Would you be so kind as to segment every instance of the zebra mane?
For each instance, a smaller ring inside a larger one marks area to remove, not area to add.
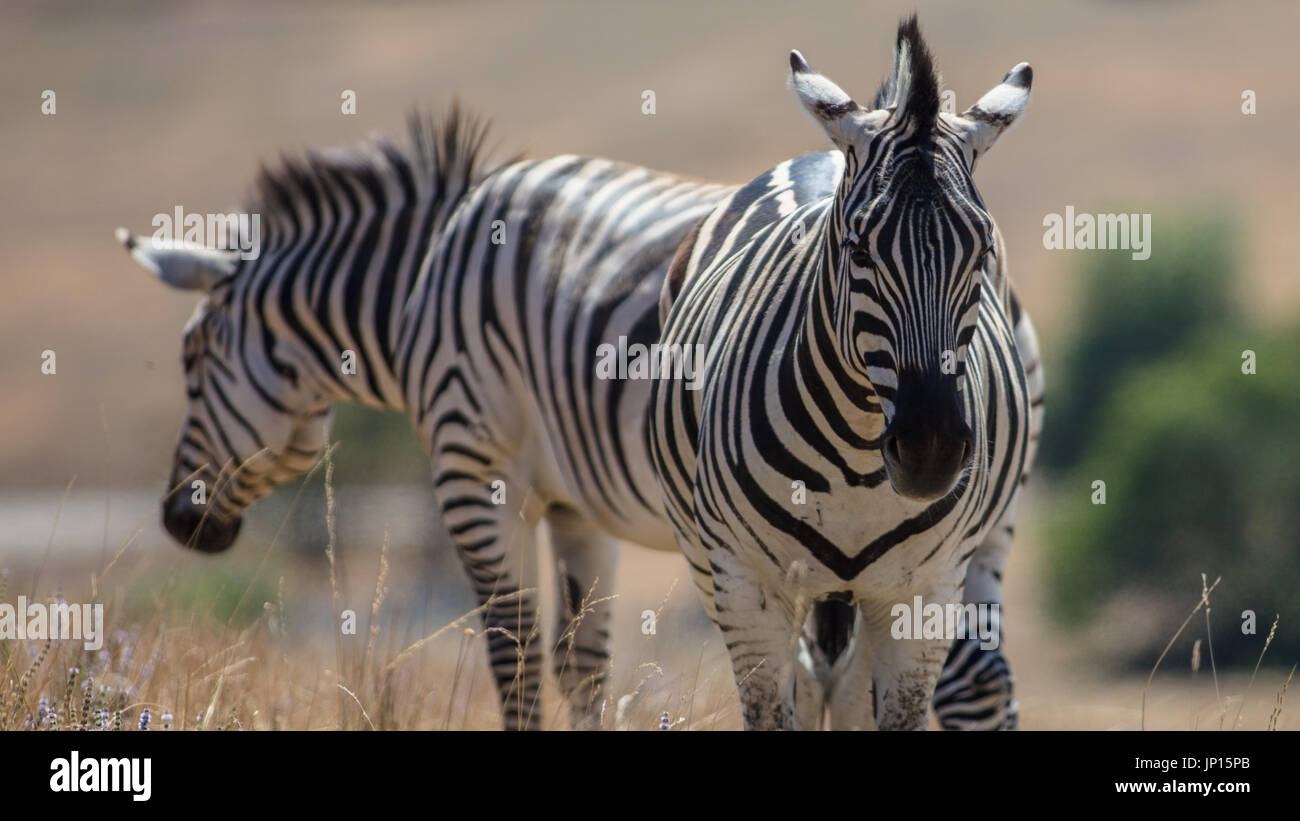
[[[897,106],[897,121],[909,123],[922,136],[932,129],[938,116],[940,103],[939,81],[932,56],[920,32],[917,16],[913,15],[899,22],[892,73],[882,84],[875,97],[872,108],[876,110]]]
[[[488,123],[454,102],[442,118],[417,109],[408,116],[409,147],[403,148],[387,136],[378,135],[357,146],[321,150],[307,148],[301,157],[281,155],[278,167],[261,166],[252,192],[241,209],[245,213],[261,215],[261,248],[272,249],[303,238],[300,226],[303,213],[312,213],[339,190],[383,188],[393,177],[413,197],[461,192],[502,164],[485,165]]]

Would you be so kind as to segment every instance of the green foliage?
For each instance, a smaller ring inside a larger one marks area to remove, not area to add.
[[[410,423],[405,414],[393,411],[382,411],[353,404],[340,403],[336,407],[330,440],[340,443],[335,455],[335,481],[350,483],[426,483],[430,474],[428,459],[411,429]]]
[[[1113,601],[1142,602],[1158,627],[1121,662],[1149,666],[1198,600],[1202,573],[1224,579],[1214,596],[1214,651],[1218,664],[1254,664],[1275,614],[1282,615],[1278,634],[1268,654],[1276,660],[1293,660],[1300,652],[1300,552],[1295,549],[1300,528],[1300,389],[1300,328],[1285,330],[1245,329],[1243,322],[1213,317],[1214,304],[1231,307],[1232,270],[1195,229],[1179,233],[1188,248],[1164,245],[1171,258],[1184,260],[1184,281],[1201,286],[1218,276],[1211,303],[1201,293],[1156,299],[1171,283],[1143,281],[1139,272],[1119,276],[1128,264],[1093,269],[1109,280],[1112,291],[1106,304],[1091,292],[1070,361],[1085,363],[1083,352],[1123,359],[1118,375],[1109,376],[1109,361],[1087,362],[1095,381],[1089,383],[1076,372],[1062,375],[1061,404],[1069,409],[1095,397],[1096,408],[1062,421],[1055,412],[1056,391],[1050,397],[1047,427],[1087,417],[1087,425],[1057,436],[1077,439],[1071,450],[1079,455],[1063,477],[1046,535],[1050,594],[1057,617],[1078,626]],[[1241,635],[1241,612],[1250,609],[1258,615],[1258,635]],[[1106,504],[1092,504],[1094,480],[1106,483]],[[1256,374],[1243,373],[1243,351],[1256,353]],[[1099,328],[1134,337],[1095,338]],[[1171,276],[1166,263],[1155,273],[1162,281]],[[1148,312],[1143,323],[1134,306]],[[1163,325],[1172,316],[1175,330]]]
[[[222,562],[200,561],[175,574],[151,579],[146,583],[132,588],[131,596],[125,603],[125,616],[133,620],[149,620],[161,602],[184,603],[184,608],[177,617],[210,619],[215,623],[245,626],[262,616],[265,602],[274,601],[276,572],[274,567],[258,575],[256,562]]]
[[[336,488],[347,485],[373,487],[404,484],[427,486],[431,483],[429,461],[415,436],[405,414],[378,410],[353,404],[340,403],[336,405],[330,440],[335,443],[333,481]],[[291,481],[280,487],[250,511],[271,531],[278,529],[281,522],[285,522],[281,540],[305,555],[321,557],[327,540],[324,480],[325,468],[321,466],[304,489],[301,480]],[[289,508],[302,490],[295,507]]]
[[[1049,371],[1049,420],[1037,458],[1038,464],[1055,474],[1078,462],[1086,445],[1098,434],[1098,412],[1106,406],[1113,391],[1130,369],[1169,354],[1199,333],[1238,325],[1242,319],[1235,296],[1238,276],[1235,227],[1219,218],[1200,216],[1177,222],[1155,221],[1151,256],[1147,261],[1132,260],[1129,250],[1086,253],[1080,277],[1083,285],[1074,340]]]

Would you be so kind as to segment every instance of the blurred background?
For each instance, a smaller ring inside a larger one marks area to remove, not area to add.
[[[1147,725],[1186,729],[1232,725],[1248,688],[1241,727],[1263,729],[1300,651],[1300,277],[1296,277],[1292,209],[1300,183],[1293,143],[1300,121],[1295,3],[1135,2],[663,2],[635,5],[550,1],[539,3],[3,3],[0,7],[0,193],[0,558],[10,592],[102,597],[116,644],[84,665],[121,691],[194,720],[194,705],[261,726],[361,726],[352,705],[337,703],[331,671],[363,678],[474,606],[468,586],[436,520],[424,458],[401,416],[343,407],[335,429],[334,585],[330,580],[323,472],[283,488],[251,511],[240,543],[221,557],[192,556],[166,540],[156,513],[183,407],[179,333],[196,300],[155,283],[112,239],[118,225],[149,234],[154,213],[233,211],[262,163],[311,147],[354,144],[379,131],[405,140],[405,116],[415,106],[441,111],[455,97],[491,120],[499,153],[602,155],[710,180],[740,183],[788,157],[826,147],[784,85],[791,47],[859,99],[869,97],[888,70],[896,20],[915,10],[961,111],[1023,59],[1035,68],[1029,115],[982,163],[975,178],[1008,243],[1011,274],[1038,329],[1047,365],[1047,430],[1006,582],[1006,651],[1016,672],[1025,728],[1136,728],[1148,672],[1170,645],[1147,698]],[[680,558],[628,548],[620,571],[614,690],[650,717],[666,709],[695,727],[740,726],[722,646],[700,609]],[[401,658],[414,696],[392,718],[400,726],[494,727],[494,701],[471,619]],[[1080,213],[1151,213],[1153,253],[1045,250],[1043,218],[1070,206]],[[362,613],[361,639],[364,650],[339,645],[333,624],[341,606]],[[1204,609],[1179,633],[1201,596],[1202,574],[1222,580]],[[637,613],[664,607],[657,635],[642,635]],[[1249,682],[1276,616],[1280,622],[1253,685]],[[57,352],[57,374],[41,373],[44,350]],[[642,91],[656,92],[656,114],[641,114]],[[341,114],[343,91],[356,92],[356,114]],[[55,114],[42,114],[43,91],[55,91]],[[1094,504],[1095,481],[1106,482],[1106,504]],[[18,666],[6,641],[0,670]],[[53,670],[45,683],[61,692],[64,673]],[[1284,711],[1276,726],[1300,724]]]

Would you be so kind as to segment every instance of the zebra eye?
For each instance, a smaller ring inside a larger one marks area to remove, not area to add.
[[[273,366],[280,376],[287,380],[296,388],[298,384],[298,372],[292,365],[278,360],[273,360]]]
[[[851,245],[849,249],[849,255],[851,263],[856,267],[870,269],[874,269],[874,263],[869,252],[860,245]]]

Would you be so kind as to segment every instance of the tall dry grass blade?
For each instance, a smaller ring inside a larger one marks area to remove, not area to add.
[[[98,592],[102,584],[103,579],[126,551],[136,540],[143,531],[143,526],[139,526],[116,552],[111,560],[102,569],[98,576],[92,578],[91,591],[91,596],[92,600],[98,598]]]
[[[702,667],[703,657],[707,648],[707,643],[702,643],[697,661],[697,666],[694,679],[694,685],[691,689],[685,719],[685,728],[690,729],[693,725],[694,708],[696,695],[699,690],[699,684]]]
[[[326,554],[328,563],[332,605],[331,622],[340,617],[340,589],[336,564],[336,504],[333,488],[333,476],[334,466],[331,447],[325,454],[325,469],[324,484],[326,507],[325,514],[326,518],[327,540]],[[344,674],[344,660],[341,631],[335,623],[332,632],[335,648],[335,665],[336,677],[340,684]],[[339,699],[339,729],[347,729],[346,703],[341,693]]]
[[[474,632],[471,628],[465,628],[461,644],[460,644],[447,707],[442,728],[444,731],[449,729],[452,712],[454,706],[458,686],[469,644]]]
[[[384,674],[389,674],[408,657],[425,645],[441,636],[449,630],[458,627],[465,621],[481,613],[493,605],[514,600],[521,596],[535,592],[537,588],[526,588],[506,594],[491,597],[482,604],[407,647],[384,668]]]
[[[381,547],[378,572],[371,604],[367,644],[362,658],[359,676],[359,687],[364,693],[370,670],[370,663],[380,629],[379,622],[379,612],[387,592],[386,583],[389,569],[388,554],[391,532],[391,526],[385,522],[383,539]]]
[[[1140,729],[1145,730],[1145,711],[1148,691],[1160,664],[1180,635],[1203,605],[1208,599],[1209,593],[1213,591],[1221,580],[1219,576],[1214,583],[1207,589],[1203,589],[1201,600],[1185,620],[1159,656],[1143,689],[1140,720]]]
[[[112,472],[111,441],[105,403],[101,400],[99,404],[99,412],[105,447],[105,486],[104,517],[101,548],[100,566],[103,566],[106,560],[110,523],[112,484]]]
[[[575,650],[577,633],[586,617],[596,614],[596,605],[616,599],[616,595],[593,598],[600,579],[596,577],[580,602],[571,602],[567,585],[561,585],[566,615],[572,613],[564,633],[557,638],[553,652],[558,651],[561,645],[565,645],[565,650],[556,672],[556,678],[562,682]],[[572,692],[581,692],[587,684],[591,685],[586,704],[581,707],[585,716],[589,712],[597,693],[596,679],[600,676],[602,671],[598,668],[595,672],[574,684]],[[559,713],[569,705],[567,698],[560,700],[553,717],[553,723],[558,722]]]
[[[1202,600],[1205,608],[1206,628],[1207,632],[1206,637],[1207,647],[1216,695],[1216,703],[1220,711],[1219,727],[1221,731],[1223,722],[1226,716],[1226,705],[1222,699],[1217,676],[1217,669],[1214,659],[1211,626],[1211,609],[1208,599],[1208,591],[1206,585],[1207,579],[1206,574],[1202,573]]]
[[[28,595],[28,599],[34,599],[40,578],[46,568],[57,529],[68,497],[78,477],[74,474],[69,481],[60,500],[51,529],[49,538],[40,564],[32,580]]]
[[[478,673],[481,666],[485,665],[473,664],[471,668],[470,680],[465,695],[465,702],[466,706],[462,716],[461,731],[467,729],[470,713],[470,709],[473,702],[473,695]]]
[[[1233,730],[1237,728],[1240,724],[1241,715],[1245,704],[1255,680],[1263,658],[1268,648],[1275,636],[1280,617],[1280,614],[1275,614],[1275,619],[1271,627],[1262,650],[1253,671],[1246,690],[1244,694],[1237,714],[1234,720]]]
[[[1294,664],[1277,696],[1276,704],[1270,716],[1267,728],[1268,732],[1276,730],[1278,721],[1280,717],[1284,704],[1285,697],[1293,677],[1297,666]]]
[[[326,458],[332,454],[337,442],[328,446],[303,478],[263,555],[247,586],[227,620],[227,627],[231,627],[235,615],[241,610],[253,588],[266,566],[305,490],[317,472],[325,463]],[[283,613],[283,602],[280,607]]]
[[[382,673],[381,692],[381,701],[385,698],[391,697],[392,677],[397,667],[413,654],[448,631],[460,626],[467,620],[480,614],[490,607],[499,603],[512,601],[522,596],[535,592],[535,588],[527,588],[507,594],[491,596],[482,604],[407,647],[385,666]]]
[[[372,731],[376,729],[367,712],[354,692],[346,687],[341,682],[336,685],[345,693],[352,698],[361,712],[362,716]]]

